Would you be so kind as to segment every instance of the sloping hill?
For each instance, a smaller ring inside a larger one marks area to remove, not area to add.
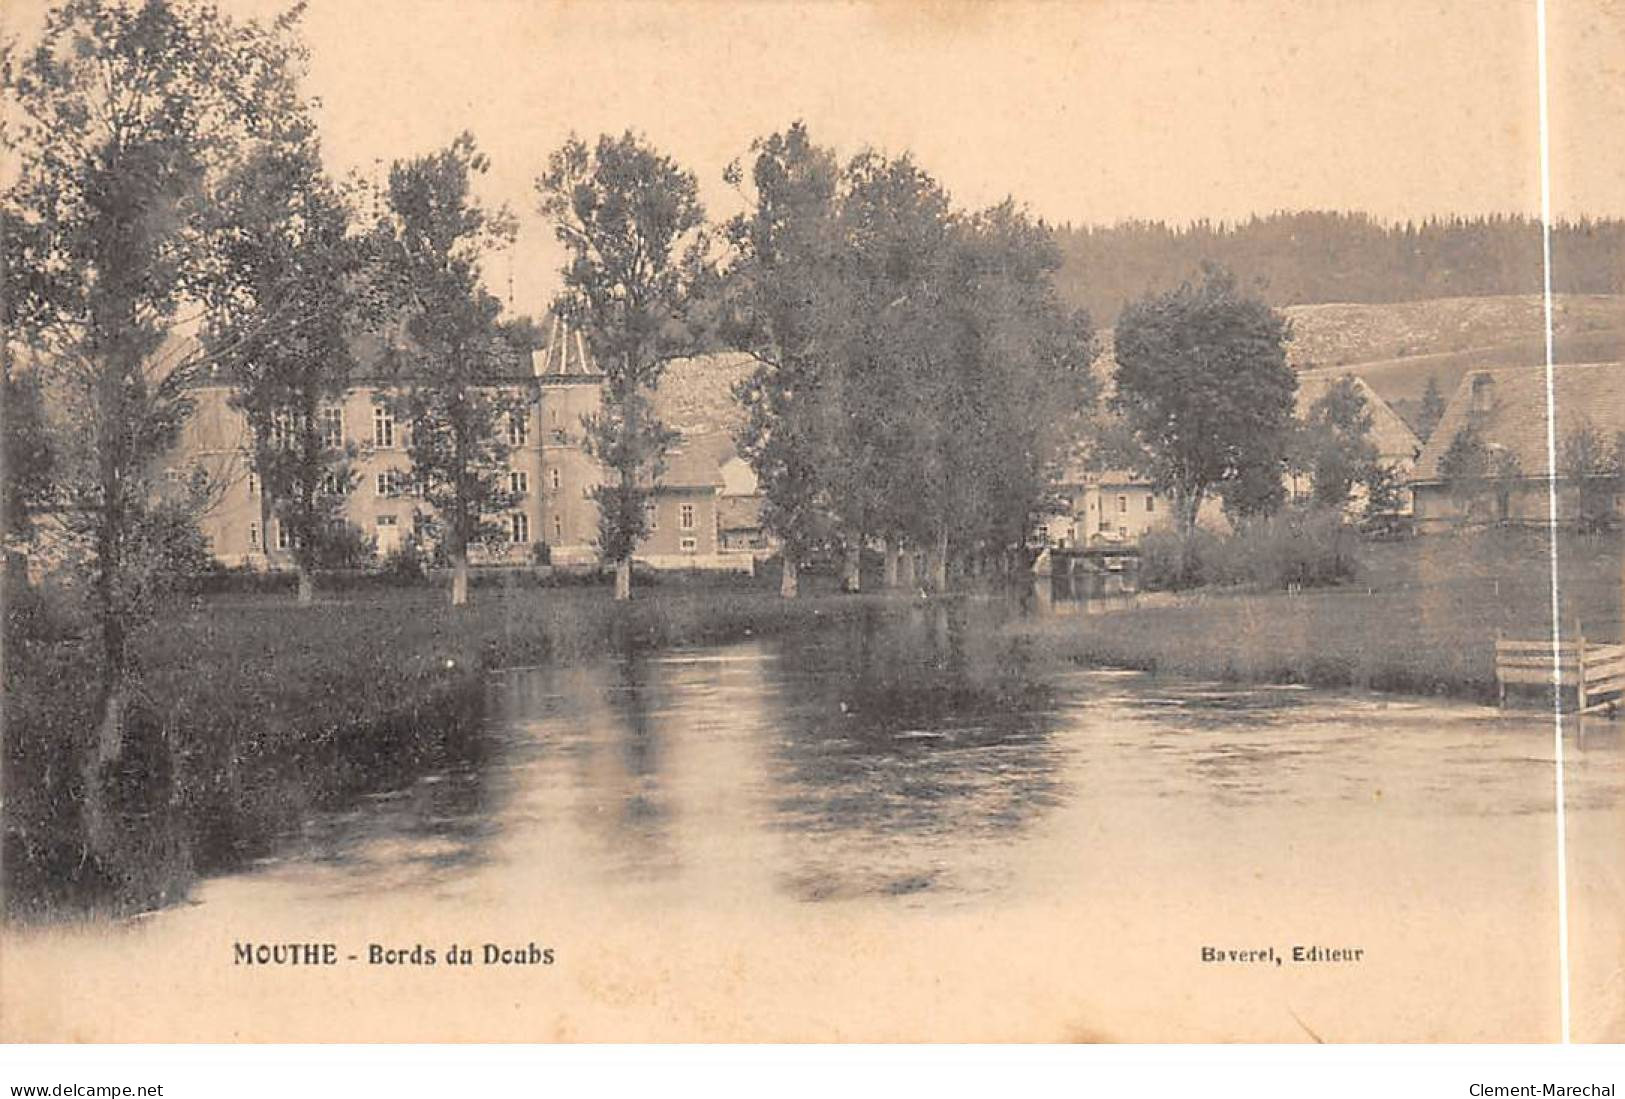
[[[689,436],[719,433],[730,435],[742,422],[742,411],[733,394],[734,386],[750,374],[754,363],[747,355],[734,352],[722,352],[673,361],[667,366],[655,395],[655,408],[662,421]]]
[[[1328,304],[1289,307],[1283,310],[1292,320],[1295,334],[1288,355],[1294,366],[1318,376],[1355,372],[1415,427],[1422,397],[1431,376],[1445,397],[1454,392],[1463,375],[1470,369],[1539,365],[1546,360],[1544,307],[1540,295],[1459,298],[1381,305]],[[1575,295],[1554,298],[1553,357],[1559,363],[1614,362],[1625,360],[1625,297]]]
[[[1288,306],[1281,311],[1292,320],[1294,332],[1288,355],[1295,366],[1304,369],[1509,347],[1537,347],[1537,359],[1544,360],[1544,307],[1540,294],[1496,297],[1452,298],[1385,304],[1327,304]],[[1554,298],[1554,333],[1560,343],[1588,348],[1583,357],[1597,357],[1597,343],[1625,338],[1625,296],[1571,295]]]

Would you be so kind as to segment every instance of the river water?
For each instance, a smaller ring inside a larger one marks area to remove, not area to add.
[[[922,606],[903,616],[805,636],[506,673],[493,682],[489,733],[478,759],[309,822],[276,859],[201,884],[188,904],[132,922],[15,934],[6,948],[0,1005],[8,1034],[151,1040],[581,1040],[1552,1041],[1560,1032],[1560,982],[1553,748],[1548,715],[1393,698],[1176,681],[1135,673],[1057,668],[1032,651],[995,640],[974,612]],[[1575,1039],[1625,1039],[1625,754],[1616,722],[1566,752],[1570,981]],[[234,965],[237,943],[334,942],[337,967]],[[435,950],[436,964],[368,964],[374,947],[412,953]],[[484,964],[487,944],[515,959],[552,951],[552,964]],[[1342,952],[1329,961],[1293,961],[1294,947]],[[452,945],[471,949],[475,965],[446,965]]]

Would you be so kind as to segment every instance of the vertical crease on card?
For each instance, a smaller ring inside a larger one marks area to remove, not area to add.
[[[1554,787],[1556,838],[1558,950],[1560,997],[1560,1040],[1566,1044],[1571,1040],[1565,785],[1562,706],[1563,684],[1560,644],[1562,637],[1558,538],[1558,500],[1551,235],[1552,208],[1551,197],[1546,8],[1545,0],[1535,0],[1538,88],[1546,405],[1549,556],[1554,678],[1553,705]]]

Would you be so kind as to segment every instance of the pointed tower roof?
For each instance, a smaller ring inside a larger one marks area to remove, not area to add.
[[[602,376],[581,333],[564,322],[555,314],[551,319],[546,346],[532,352],[533,374],[542,381],[569,380],[599,380]]]

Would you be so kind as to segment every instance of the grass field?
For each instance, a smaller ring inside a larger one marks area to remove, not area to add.
[[[1360,581],[1335,588],[1296,594],[1205,591],[1171,606],[1145,607],[1104,615],[1052,618],[1015,627],[1063,658],[1083,663],[1237,681],[1304,684],[1489,700],[1495,697],[1493,646],[1498,630],[1510,637],[1549,637],[1552,627],[1549,540],[1540,533],[1491,531],[1364,546]],[[1562,629],[1597,641],[1621,640],[1621,543],[1618,535],[1560,537],[1558,551]]]

